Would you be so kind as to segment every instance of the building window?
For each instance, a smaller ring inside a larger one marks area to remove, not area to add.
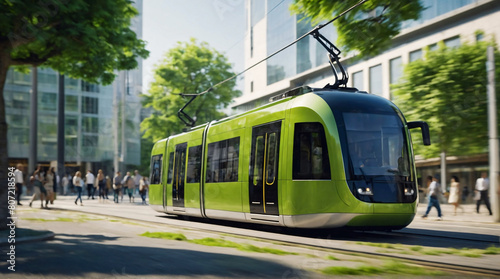
[[[352,75],[353,83],[353,87],[356,88],[361,91],[362,90],[364,90],[363,81],[363,71],[358,71],[360,72],[356,72]]]
[[[6,107],[11,107],[17,109],[28,109],[29,111],[30,105],[30,94],[27,92],[21,92],[18,91],[14,92],[9,92],[12,94],[9,94],[11,98],[11,102],[9,105],[9,101],[7,97],[6,99],[5,97]]]
[[[98,136],[94,135],[83,135],[82,144],[83,147],[97,147],[98,143]]]
[[[31,84],[31,74],[26,74],[13,70],[13,80],[14,84],[28,85]]]
[[[250,83],[250,92],[252,93],[254,89],[254,83],[252,80]]]
[[[78,141],[78,118],[77,116],[65,115],[65,151],[66,155],[72,158],[76,156],[78,152],[77,153]]]
[[[57,107],[57,94],[53,93],[42,92],[41,96],[40,109],[43,110],[56,111]]]
[[[78,96],[70,95],[65,95],[65,111],[70,112],[78,112]]]
[[[81,86],[81,90],[85,92],[92,92],[99,93],[99,86],[100,85],[91,83],[84,81],[82,81]]]
[[[156,155],[152,156],[151,161],[151,166],[150,183],[153,184],[159,184],[161,183],[162,163],[162,155],[160,154],[161,155]]]
[[[418,50],[413,51],[409,53],[409,61],[412,62],[422,58],[423,54],[422,53],[422,49],[418,49]]]
[[[240,137],[230,139],[208,144],[207,161],[207,167],[206,182],[233,182],[238,181],[239,153],[239,147]]]
[[[403,72],[403,66],[402,59],[401,57],[397,57],[395,58],[390,60],[390,84],[396,84],[402,76]]]
[[[326,139],[323,126],[321,123],[296,123],[295,125],[293,154],[293,179],[330,179],[331,177],[329,159]]]
[[[370,93],[382,96],[383,92],[382,85],[382,65],[380,64],[369,68],[369,77]]]
[[[53,85],[57,84],[57,75],[53,72],[43,72],[39,71],[38,76],[38,83],[40,84],[44,84]]]
[[[250,58],[254,57],[253,56],[254,45],[253,38],[253,27],[251,27],[250,32]]]
[[[188,154],[187,174],[186,181],[188,183],[196,183],[200,182],[201,170],[201,150],[202,152],[201,144],[197,146],[189,147]]]
[[[455,37],[454,37],[444,40],[444,44],[449,48],[456,48],[460,46],[460,38],[461,37],[457,36]]]
[[[79,80],[75,79],[65,76],[65,88],[70,89],[74,89],[74,90],[78,89],[79,84]]]
[[[98,118],[94,117],[82,117],[82,131],[88,133],[98,133],[99,131],[98,122]]]
[[[484,39],[484,33],[480,32],[476,33],[476,40],[477,42],[485,40]]]
[[[98,98],[88,97],[82,97],[82,113],[97,114],[98,114]]]
[[[438,44],[436,43],[429,45],[428,48],[429,51],[434,51],[438,49]]]

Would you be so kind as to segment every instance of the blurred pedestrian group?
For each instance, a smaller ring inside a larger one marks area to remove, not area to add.
[[[34,202],[38,200],[40,201],[41,208],[49,208],[49,205],[53,205],[56,198],[57,194],[66,195],[76,194],[75,205],[83,206],[83,200],[82,195],[86,194],[88,200],[97,198],[102,202],[109,200],[108,195],[112,189],[115,203],[123,202],[123,196],[129,196],[129,203],[134,203],[136,194],[141,196],[143,206],[147,204],[146,199],[147,193],[149,186],[148,178],[139,174],[138,170],[135,170],[133,175],[128,171],[123,178],[118,170],[113,178],[104,174],[103,170],[99,169],[96,174],[89,168],[83,176],[81,171],[74,172],[73,175],[69,174],[60,176],[56,173],[54,167],[44,168],[39,165],[32,174],[26,175],[23,164],[17,164],[14,171],[17,205],[22,206],[21,197],[23,193],[31,197],[29,201],[29,206],[32,207]]]

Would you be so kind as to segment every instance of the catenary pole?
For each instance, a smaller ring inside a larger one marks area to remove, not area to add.
[[[63,74],[59,74],[58,87],[59,94],[58,99],[57,136],[57,174],[60,179],[58,184],[59,192],[62,193],[63,187],[61,187],[62,178],[65,174],[65,165],[64,167],[65,161],[65,123],[65,82]]]
[[[487,60],[486,65],[488,81],[487,91],[488,99],[488,117],[489,139],[489,156],[490,170],[489,174],[490,182],[490,198],[495,222],[500,222],[500,204],[499,199],[500,194],[498,177],[499,179],[499,144],[497,130],[497,113],[495,85],[495,69],[494,48],[490,45],[487,50]]]
[[[29,138],[29,146],[28,169],[28,174],[32,175],[35,170],[37,163],[37,137],[38,103],[38,96],[37,83],[38,85],[37,76],[37,68],[36,66],[32,68],[32,80],[31,99],[30,103],[31,103],[30,127]]]

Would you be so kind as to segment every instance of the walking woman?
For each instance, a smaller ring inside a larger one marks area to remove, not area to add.
[[[460,204],[461,190],[459,180],[457,176],[452,176],[451,181],[448,203],[449,203],[454,205],[454,215],[456,215],[458,207],[462,209],[462,213],[464,211]]]
[[[106,186],[105,183],[105,177],[101,168],[100,170],[99,168],[97,178],[98,182],[99,192],[99,199],[104,201],[105,197],[105,190]]]
[[[80,205],[83,206],[82,197],[81,199],[82,189],[83,184],[82,186],[81,172],[79,171],[77,171],[74,176],[73,179],[73,186],[74,184],[76,191],[77,189],[77,197],[75,201],[75,205],[77,205],[77,202],[79,198],[80,200]]]

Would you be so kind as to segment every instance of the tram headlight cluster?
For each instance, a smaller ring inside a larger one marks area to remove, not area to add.
[[[414,190],[411,188],[406,188],[405,186],[404,191],[405,196],[412,196],[414,194]]]
[[[373,193],[370,187],[364,187],[362,188],[358,188],[358,193],[362,195],[373,196]]]

